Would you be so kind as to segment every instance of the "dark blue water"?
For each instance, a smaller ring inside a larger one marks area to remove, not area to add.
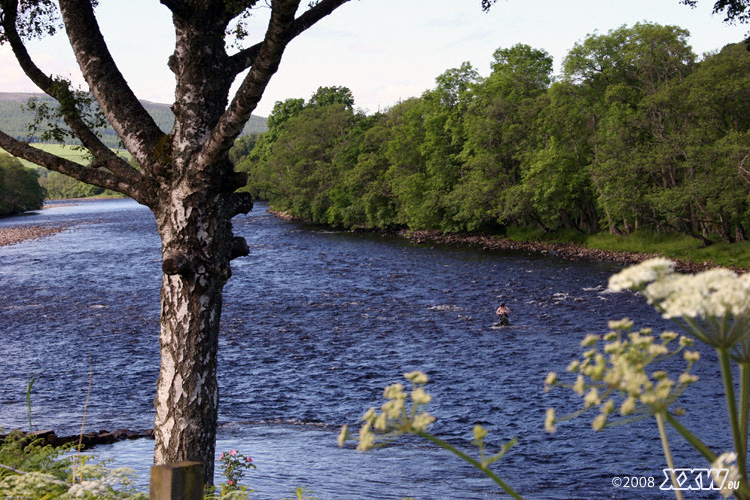
[[[402,373],[417,369],[430,374],[431,411],[438,419],[431,430],[440,437],[469,450],[473,424],[480,423],[489,430],[489,451],[517,435],[519,442],[496,466],[499,475],[529,499],[663,498],[671,495],[656,488],[616,489],[611,485],[613,476],[649,476],[661,485],[664,460],[654,421],[593,432],[589,425],[594,413],[559,426],[555,435],[546,434],[543,424],[546,407],[555,406],[560,414],[577,409],[581,401],[568,390],[543,392],[543,379],[549,370],[560,372],[582,351],[578,344],[586,333],[606,333],[606,321],[628,316],[640,327],[671,328],[637,296],[606,292],[606,279],[620,267],[611,263],[571,262],[527,253],[493,252],[467,247],[411,244],[401,239],[379,235],[325,231],[273,218],[260,203],[251,214],[234,218],[235,232],[248,240],[251,256],[233,262],[233,276],[225,290],[219,369],[221,400],[218,452],[236,448],[253,458],[258,467],[249,477],[255,498],[281,499],[300,486],[310,487],[319,499],[485,499],[506,497],[488,479],[425,442],[407,438],[388,448],[364,455],[335,445],[340,425],[355,424],[369,406],[380,406],[383,386],[402,380]],[[91,201],[44,210],[35,215],[0,219],[0,227],[21,224],[72,224],[68,230],[46,238],[0,248],[0,374],[0,428],[28,427],[25,393],[28,375],[39,375],[33,389],[33,425],[73,434],[80,429],[88,385],[89,357],[93,376],[85,430],[151,427],[158,366],[160,253],[153,215],[131,200]],[[706,350],[697,370],[702,380],[685,394],[686,423],[719,453],[730,447],[720,381],[713,354]],[[138,470],[141,485],[147,484],[153,442],[145,440],[98,448],[97,454]],[[670,434],[677,467],[705,467],[704,461],[676,435]],[[493,329],[494,310],[501,301],[511,308],[512,327]],[[690,492],[690,498],[713,498],[717,496]]]

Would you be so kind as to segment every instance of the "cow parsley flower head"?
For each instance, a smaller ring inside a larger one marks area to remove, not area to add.
[[[424,373],[417,371],[404,374],[405,378],[412,382],[412,389],[409,393],[401,383],[394,383],[385,388],[383,395],[387,400],[382,405],[379,411],[374,408],[370,408],[361,419],[364,423],[360,429],[357,450],[362,451],[367,451],[377,446],[379,442],[390,441],[403,434],[412,434],[426,431],[429,425],[435,421],[435,417],[425,411],[424,407],[431,402],[432,398],[424,389],[423,385],[427,382],[428,378]],[[348,428],[344,427],[339,435],[338,443],[341,447],[349,437]]]
[[[618,407],[620,415],[630,418],[642,418],[665,411],[689,385],[699,379],[689,372],[700,356],[695,352],[688,352],[684,357],[686,368],[675,380],[663,369],[656,369],[656,365],[685,349],[686,343],[678,342],[678,335],[671,331],[656,337],[650,328],[631,332],[632,322],[624,320],[608,324],[614,328],[595,348],[585,351],[582,358],[570,364],[567,370],[576,375],[574,383],[563,383],[555,377],[554,384],[550,384],[550,374],[545,381],[547,388],[561,386],[570,389],[582,398],[582,409],[570,415],[555,418],[554,411],[548,410],[545,425],[550,432],[557,422],[567,420],[594,408],[599,408],[599,415],[592,420],[592,427],[598,431],[607,426],[610,419],[615,419]]]
[[[645,261],[637,265],[629,267],[614,275],[609,280],[609,289],[615,291],[620,291],[628,289],[641,289],[645,284],[659,279],[673,272],[675,263],[673,261],[663,258],[653,258]]]
[[[711,346],[718,348],[729,348],[746,339],[750,333],[750,273],[740,276],[730,270],[717,268],[695,274],[677,274],[673,272],[674,263],[665,259],[652,259],[635,266],[630,267],[611,277],[609,283],[610,289],[617,291],[628,289],[640,291],[648,301],[660,311],[664,318],[677,320],[685,324],[693,336]],[[740,347],[740,357],[746,361],[750,361],[750,344]]]
[[[723,317],[727,315],[736,316],[746,314],[750,309],[750,279],[744,277],[739,277],[733,272],[726,269],[712,269],[693,275],[672,275],[668,278],[653,282],[644,289],[643,293],[650,303],[656,305],[662,312],[664,318],[676,318],[685,317],[698,318]]]
[[[724,452],[711,464],[711,473],[715,481],[721,488],[720,492],[723,497],[727,498],[734,494],[734,490],[728,487],[729,484],[738,484],[740,477],[739,470],[736,463],[737,458],[737,454],[733,452]]]

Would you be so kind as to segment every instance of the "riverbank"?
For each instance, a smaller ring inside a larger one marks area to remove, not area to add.
[[[19,243],[26,240],[42,238],[62,231],[68,228],[69,224],[61,225],[37,225],[29,226],[29,225],[10,227],[4,227],[0,228],[0,247]]]
[[[432,242],[444,244],[466,244],[479,246],[488,250],[517,250],[537,252],[551,255],[570,260],[590,260],[607,261],[625,264],[636,264],[648,259],[663,256],[659,253],[640,253],[590,248],[582,244],[561,242],[529,241],[515,241],[507,238],[484,235],[458,234],[444,234],[439,231],[423,230],[414,231],[408,230],[401,230],[398,234],[417,244]],[[697,272],[717,267],[722,267],[712,262],[695,262],[682,259],[673,259],[676,263],[676,270],[683,272]],[[729,266],[725,266],[737,272],[747,272],[744,268]]]
[[[676,262],[676,270],[680,272],[689,272],[694,273],[717,267],[724,267],[739,273],[746,273],[750,269],[741,266],[718,264],[712,260],[691,260],[673,257],[660,252],[646,252],[593,248],[584,244],[564,241],[546,241],[530,239],[521,241],[502,236],[480,234],[458,233],[447,234],[437,230],[414,230],[402,229],[395,232],[398,236],[407,239],[416,244],[422,244],[430,242],[442,244],[469,245],[478,246],[487,250],[520,250],[552,255],[569,260],[589,260],[615,262],[627,265],[636,264],[654,257],[666,257]],[[268,209],[269,213],[282,220],[301,222],[308,222],[303,220],[295,218],[286,212]]]
[[[13,431],[9,434],[0,434],[0,446],[9,438],[7,437],[16,438],[28,439],[29,442],[34,441],[41,441],[42,444],[57,447],[67,445],[80,445],[81,450],[89,449],[97,445],[112,444],[119,441],[145,438],[150,439],[154,439],[154,434],[153,429],[137,430],[132,430],[125,428],[112,431],[102,430],[95,432],[63,436],[58,436],[53,430],[45,430],[29,432],[25,432],[20,430]]]

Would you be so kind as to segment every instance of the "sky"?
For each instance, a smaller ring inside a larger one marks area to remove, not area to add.
[[[726,25],[721,15],[712,15],[713,0],[699,0],[695,10],[683,5],[677,0],[499,0],[488,14],[481,11],[480,0],[352,0],[293,41],[286,51],[279,71],[273,78],[254,115],[268,116],[276,101],[292,98],[309,98],[319,86],[346,86],[352,90],[356,107],[370,113],[382,110],[434,87],[436,76],[468,60],[482,75],[487,76],[494,51],[521,43],[545,50],[554,57],[555,71],[559,72],[564,57],[574,45],[593,33],[604,34],[623,25],[631,26],[640,21],[683,27],[691,33],[690,44],[698,55],[718,50],[726,44],[741,41],[750,27]],[[169,11],[155,0],[100,0],[97,11],[100,25],[115,60],[138,97],[155,102],[172,103],[174,96],[174,77],[165,63],[174,49],[174,35]],[[37,64],[47,73],[65,76],[80,85],[84,84],[63,33],[52,38],[29,43],[29,50]],[[0,92],[33,92],[38,91],[22,73],[7,46],[0,46]],[[261,9],[250,21],[250,46],[264,31],[267,9]]]

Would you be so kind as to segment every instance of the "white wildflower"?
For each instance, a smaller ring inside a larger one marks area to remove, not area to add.
[[[656,356],[665,355],[669,353],[669,350],[664,345],[658,344],[653,344],[648,347],[648,351],[649,355],[656,357]]]
[[[693,363],[698,361],[700,358],[700,353],[697,351],[685,351],[683,354],[684,359],[689,362]]]
[[[341,448],[349,437],[348,426],[349,425],[343,425],[337,439],[338,445]]]
[[[661,339],[666,342],[670,342],[678,338],[679,334],[673,331],[664,331],[660,336]]]
[[[630,396],[625,399],[621,405],[620,410],[621,415],[625,416],[628,415],[634,411],[636,406],[636,401],[634,397]]]
[[[612,330],[628,330],[633,327],[633,322],[628,318],[624,318],[620,320],[610,320],[608,323],[608,327]]]
[[[413,420],[411,426],[414,430],[419,431],[425,431],[429,425],[435,421],[435,417],[434,417],[428,413],[424,412],[417,415]]]
[[[576,382],[573,387],[573,391],[582,396],[584,393],[585,387],[584,376],[579,374],[577,378]]]
[[[108,487],[101,481],[82,481],[71,486],[68,491],[68,495],[74,498],[96,498],[108,495]]]
[[[388,419],[395,419],[404,413],[405,405],[403,399],[393,399],[384,403],[381,408],[384,416],[386,414]]]
[[[607,415],[602,413],[603,414],[600,414],[594,419],[592,423],[592,427],[595,431],[599,431],[605,426],[607,419]]]
[[[545,392],[549,391],[550,387],[556,384],[558,380],[558,378],[555,372],[551,371],[547,373],[547,375],[544,382],[545,386]]]
[[[681,384],[690,384],[695,382],[699,380],[698,376],[687,373],[683,373],[678,377],[678,382]]]
[[[371,424],[369,421],[360,428],[359,437],[359,442],[356,448],[359,451],[367,451],[373,448],[375,443],[375,436],[371,429]]]
[[[728,487],[729,483],[738,484],[740,477],[739,470],[736,464],[737,454],[733,452],[725,452],[718,457],[711,465],[711,472],[716,482],[721,488],[721,494],[725,499],[734,494],[734,490]]]
[[[411,392],[411,398],[414,403],[418,405],[425,405],[429,403],[432,399],[430,395],[425,392],[423,388],[420,387]]]
[[[591,346],[595,344],[600,338],[600,336],[598,335],[592,334],[588,334],[581,342],[580,344],[582,347]]]
[[[693,318],[722,317],[728,314],[735,316],[747,313],[750,309],[750,278],[739,278],[735,273],[726,269],[717,268],[692,275],[673,275],[666,279],[660,280],[651,284],[644,290],[644,294],[650,303],[659,305],[665,318],[689,317]]]
[[[545,428],[548,433],[554,433],[556,430],[555,422],[556,424],[555,413],[555,408],[548,408],[546,412],[545,423]]]
[[[663,258],[656,258],[647,260],[637,265],[629,267],[609,278],[609,289],[615,291],[621,291],[627,289],[639,289],[645,284],[659,279],[673,272],[674,266],[674,262]]]
[[[482,426],[478,424],[476,424],[473,429],[474,440],[478,442],[483,440],[486,436],[488,433],[486,429]]]
[[[399,383],[394,383],[385,388],[384,393],[384,397],[390,399],[406,399],[406,394],[404,391],[404,386]]]
[[[411,381],[415,384],[426,384],[428,381],[428,376],[424,373],[420,371],[413,371],[405,374],[404,373],[404,377]]]
[[[587,408],[601,403],[597,389],[591,388],[584,398],[584,407]]]

